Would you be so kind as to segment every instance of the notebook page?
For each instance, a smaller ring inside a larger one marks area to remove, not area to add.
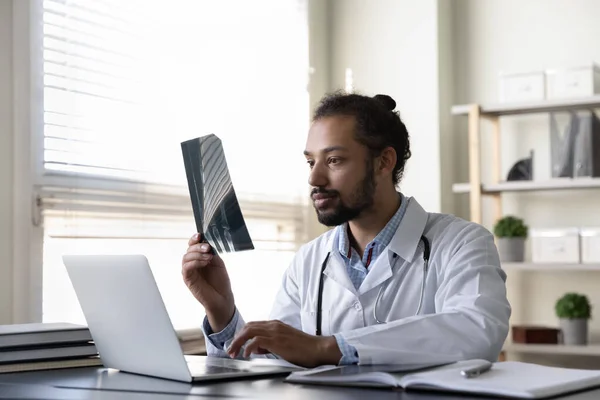
[[[408,374],[413,373],[417,370],[425,370],[422,364],[401,364],[399,365],[358,365],[336,366],[325,366],[303,371],[296,371],[289,375],[285,380],[289,382],[318,383],[333,384],[352,383],[358,386],[370,386],[374,384],[393,387],[401,386],[401,378]]]
[[[556,395],[582,389],[600,386],[600,371],[573,369],[550,367],[528,363],[508,361],[495,363],[491,370],[475,378],[468,379],[460,376],[460,369],[450,369],[425,372],[404,377],[403,383],[406,388],[426,388],[453,391],[506,396],[521,398],[538,398]]]

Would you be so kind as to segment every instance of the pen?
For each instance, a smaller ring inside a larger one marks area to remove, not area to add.
[[[483,362],[475,366],[462,370],[461,371],[461,375],[466,378],[471,378],[476,377],[490,370],[492,366],[492,362]]]

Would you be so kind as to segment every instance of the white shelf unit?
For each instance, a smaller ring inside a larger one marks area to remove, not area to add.
[[[480,188],[482,194],[493,194],[505,192],[519,192],[542,191],[565,190],[600,189],[600,178],[582,177],[580,178],[558,178],[545,181],[506,181],[493,184],[482,184]],[[454,193],[469,193],[471,190],[471,185],[468,183],[457,183],[452,186]]]
[[[491,196],[494,201],[494,212],[493,219],[496,220],[502,217],[502,207],[501,194],[505,192],[522,192],[564,190],[600,189],[600,178],[558,178],[545,181],[501,181],[500,148],[500,117],[512,115],[544,113],[550,112],[583,109],[593,109],[600,108],[600,94],[586,98],[542,101],[525,103],[485,105],[471,104],[454,106],[451,111],[453,115],[463,115],[468,117],[469,180],[467,183],[457,183],[452,186],[453,193],[468,193],[470,200],[470,219],[475,222],[482,223],[481,206],[483,196]],[[481,175],[481,157],[480,126],[481,120],[489,121],[492,125],[492,155],[491,159],[492,167],[492,181],[487,183],[482,182]]]
[[[482,201],[484,196],[491,199],[493,204],[492,217],[495,222],[502,217],[502,193],[600,189],[600,178],[558,178],[545,181],[503,181],[501,174],[501,143],[500,118],[504,116],[543,113],[583,109],[600,109],[600,95],[587,98],[558,100],[513,104],[480,105],[475,104],[452,106],[452,115],[468,116],[469,183],[455,183],[452,188],[454,193],[464,193],[469,195],[470,211],[470,220],[482,224]],[[503,353],[532,353],[550,355],[587,355],[600,356],[600,345],[573,346],[555,345],[519,344],[507,343],[503,349]],[[523,263],[503,263],[503,268],[508,271],[530,271],[549,272],[600,271],[600,264],[558,264],[525,262]],[[491,182],[482,182],[481,167],[481,151],[480,124],[482,119],[491,124],[491,157],[485,159],[492,164],[492,175]]]
[[[525,262],[521,263],[503,263],[502,268],[507,271],[514,270],[528,271],[569,272],[594,271],[600,271],[600,263],[574,263],[570,264],[560,263],[538,263]]]
[[[600,95],[582,98],[549,100],[532,102],[515,103],[505,104],[497,104],[479,107],[479,111],[481,115],[499,117],[497,116],[541,113],[557,111],[564,111],[578,109],[600,108]],[[457,105],[452,107],[451,111],[453,115],[469,115],[472,111],[473,105]]]
[[[592,356],[596,357],[600,356],[600,345],[596,344],[592,344],[579,346],[572,345],[550,344],[529,344],[512,343],[504,345],[503,351],[509,353],[535,354],[552,355]]]

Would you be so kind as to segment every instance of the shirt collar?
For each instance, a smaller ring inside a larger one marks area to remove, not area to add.
[[[398,193],[401,200],[400,206],[396,212],[381,231],[377,235],[366,247],[366,250],[372,246],[379,246],[380,248],[384,248],[389,245],[396,232],[405,213],[408,205],[408,200],[402,193]],[[337,227],[336,238],[333,243],[334,249],[337,247],[338,251],[344,258],[349,259],[351,258],[351,249],[348,231],[348,223],[345,223]],[[359,258],[362,258],[363,254],[359,254]]]

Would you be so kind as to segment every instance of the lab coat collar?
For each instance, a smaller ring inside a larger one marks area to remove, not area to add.
[[[408,205],[405,213],[387,249],[407,262],[412,262],[428,219],[428,214],[414,198],[406,198]],[[348,276],[343,259],[338,250],[335,243],[336,228],[330,232],[326,247],[330,253],[328,264],[325,270],[325,275],[353,293],[357,293],[355,288]],[[393,275],[392,264],[401,261],[393,259],[392,254],[384,251],[370,267],[370,271],[359,288],[358,293],[362,294],[383,283]]]
[[[400,224],[389,245],[388,249],[399,256],[407,262],[412,262],[416,253],[420,239],[424,232],[428,218],[428,214],[413,197],[407,198],[408,204],[406,212],[400,223]]]
[[[369,272],[359,288],[359,294],[363,294],[382,284],[393,276],[393,264],[402,262],[402,260],[393,257],[395,253],[406,262],[411,263],[417,250],[420,238],[425,228],[428,216],[424,209],[412,198],[405,198],[408,203],[406,211],[397,229],[388,246],[370,267]]]
[[[327,277],[346,289],[353,294],[356,295],[357,291],[349,276],[345,266],[345,262],[341,256],[338,251],[331,251],[326,268],[325,267],[324,273]]]
[[[417,201],[412,197],[405,197],[405,201],[408,201],[407,209],[397,229],[387,248],[399,256],[406,261],[412,262],[418,246],[420,239],[424,232],[428,218],[428,214]],[[335,240],[337,233],[337,227],[329,231],[326,247],[332,254],[339,253],[336,244]],[[391,256],[388,258],[391,260]]]
[[[345,261],[340,253],[336,245],[335,237],[338,229],[334,229],[331,233],[326,247],[330,253],[327,267],[324,272],[326,276],[355,295],[360,295],[382,283],[392,276],[392,268],[388,259],[386,250],[371,264],[369,272],[360,286],[357,291],[348,274]]]

